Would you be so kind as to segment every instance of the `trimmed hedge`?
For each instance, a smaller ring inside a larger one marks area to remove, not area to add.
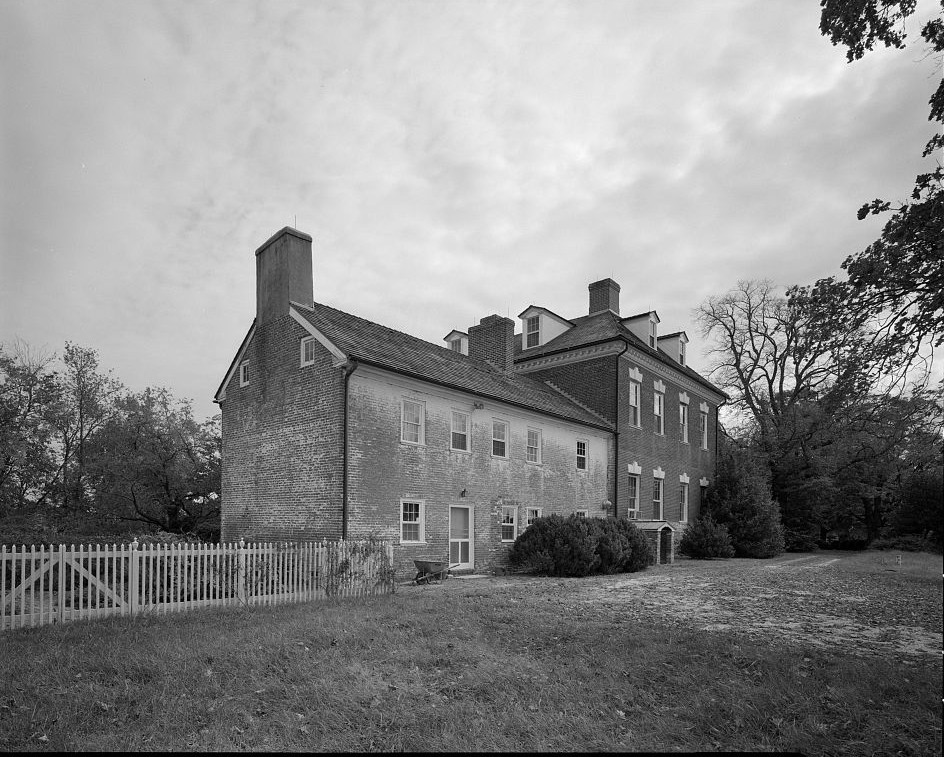
[[[636,572],[643,569],[653,562],[654,556],[650,543],[634,524],[624,519],[579,518],[553,515],[536,519],[516,540],[509,555],[511,565],[522,570],[556,576],[578,577],[598,573]]]

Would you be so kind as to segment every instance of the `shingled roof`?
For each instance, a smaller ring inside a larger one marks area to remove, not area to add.
[[[603,311],[596,314],[570,319],[575,326],[539,347],[521,350],[520,340],[516,341],[515,350],[515,363],[522,363],[534,358],[613,340],[624,340],[638,350],[654,358],[718,394],[727,397],[723,391],[688,366],[682,366],[661,349],[653,349],[625,326],[620,317],[611,311]]]
[[[489,364],[454,351],[319,303],[307,306],[292,302],[294,310],[344,353],[360,362],[435,383],[598,428],[613,430],[612,424],[573,402],[544,383],[521,375],[506,375]]]

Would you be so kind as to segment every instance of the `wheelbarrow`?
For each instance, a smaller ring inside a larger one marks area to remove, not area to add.
[[[414,585],[426,584],[433,580],[441,581],[449,577],[449,571],[452,567],[456,567],[460,564],[450,565],[447,561],[425,560],[415,560],[413,561],[417,571],[414,581]]]

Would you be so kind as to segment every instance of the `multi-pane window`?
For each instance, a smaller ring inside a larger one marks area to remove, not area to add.
[[[249,363],[250,362],[246,361],[240,364],[240,386],[245,386],[249,384],[250,380],[250,370]]]
[[[708,450],[708,413],[704,411],[700,412],[701,418],[701,427],[702,449]]]
[[[526,509],[526,519],[525,528],[531,526],[534,522],[534,521],[542,516],[543,508],[534,508],[530,507]]]
[[[689,484],[684,482],[680,483],[680,522],[688,522],[689,490]]]
[[[502,506],[501,539],[503,542],[514,541],[517,535],[517,506]]]
[[[574,512],[574,516],[578,518],[587,518],[588,516],[588,510],[575,510]]]
[[[576,443],[576,466],[578,470],[587,470],[587,442],[579,439]]]
[[[683,443],[688,443],[689,439],[688,430],[688,405],[680,402],[679,409],[680,438]]]
[[[541,431],[534,429],[528,429],[527,436],[526,458],[527,462],[534,463],[541,463]]]
[[[424,444],[425,407],[424,403],[403,398],[401,406],[401,441],[414,444]]]
[[[309,336],[302,339],[300,345],[300,366],[302,367],[314,364],[315,358],[315,342],[314,338]]]
[[[493,420],[492,443],[492,455],[498,457],[507,457],[507,440],[508,424],[501,421]]]
[[[449,348],[453,351],[461,352],[462,348],[461,341],[460,339],[456,339],[449,342]]]
[[[664,434],[664,405],[665,397],[663,392],[656,391],[654,394],[654,429],[655,433],[662,435]]]
[[[662,520],[663,510],[663,487],[664,481],[660,478],[653,478],[653,520]]]
[[[640,392],[641,386],[639,382],[634,381],[630,381],[629,386],[629,403],[630,425],[640,427]]]
[[[679,361],[680,365],[685,366],[685,349],[686,349],[684,341],[680,340],[679,343]]]
[[[650,332],[649,339],[650,347],[656,348],[657,344],[657,325],[655,321],[650,319]]]
[[[639,487],[639,476],[635,475],[629,475],[628,480],[628,490],[627,494],[628,506],[628,518],[633,519],[638,519]]]
[[[540,316],[531,316],[526,319],[526,347],[529,348],[538,346],[540,342]]]
[[[424,519],[424,503],[421,501],[401,500],[401,542],[423,542],[425,526]]]
[[[451,424],[451,449],[459,451],[469,451],[469,415],[463,412],[453,411]]]

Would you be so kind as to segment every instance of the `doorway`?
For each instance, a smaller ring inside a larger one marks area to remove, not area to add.
[[[458,570],[473,569],[474,560],[473,539],[472,510],[471,506],[451,506],[449,522],[449,561],[451,567]]]

